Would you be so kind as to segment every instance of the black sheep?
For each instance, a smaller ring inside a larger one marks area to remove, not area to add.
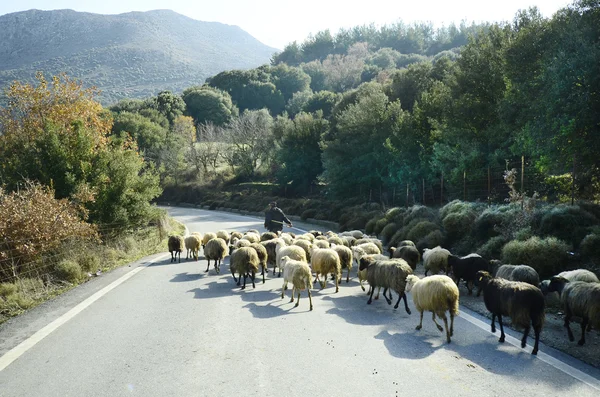
[[[497,315],[501,333],[499,342],[503,343],[505,339],[505,334],[503,328],[502,315],[509,316],[514,326],[524,328],[524,332],[520,347],[525,348],[528,335],[532,324],[535,332],[535,342],[533,350],[531,354],[536,355],[538,351],[539,339],[540,333],[545,320],[545,302],[544,297],[540,289],[525,282],[509,281],[499,278],[493,278],[490,273],[484,271],[480,271],[476,274],[484,294],[484,302],[487,309],[492,313],[491,331],[496,333],[495,322],[495,318]]]
[[[462,278],[467,284],[468,294],[472,296],[472,285],[477,279],[477,271],[488,271],[489,267],[489,263],[479,255],[473,253],[460,258],[453,255],[448,256],[448,266],[452,271],[457,287]],[[481,286],[479,286],[477,296],[480,296],[481,292]]]

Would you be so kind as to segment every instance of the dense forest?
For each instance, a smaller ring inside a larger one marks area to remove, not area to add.
[[[284,198],[283,208],[307,217],[325,218],[339,222],[343,228],[359,227],[386,236],[388,242],[412,236],[421,248],[446,242],[460,253],[476,247],[495,256],[509,241],[550,236],[558,229],[571,246],[595,247],[600,238],[596,208],[554,211],[546,223],[543,212],[536,217],[526,211],[533,201],[564,202],[575,200],[598,201],[600,192],[597,156],[600,146],[600,0],[579,0],[546,19],[535,8],[519,11],[511,22],[435,29],[426,24],[358,27],[336,33],[319,32],[302,43],[291,43],[268,64],[254,69],[224,71],[185,89],[181,95],[166,90],[146,99],[124,99],[105,109],[98,101],[98,92],[63,74],[49,80],[40,73],[35,83],[15,82],[5,93],[8,105],[0,109],[0,235],[9,237],[0,243],[0,281],[34,270],[41,257],[72,238],[101,239],[162,221],[149,203],[161,196],[166,200],[206,202],[217,198],[243,200],[246,195],[248,206],[258,211],[273,194]],[[482,202],[469,205],[452,202],[438,213],[418,206],[414,210],[384,212],[394,205],[432,204],[443,205],[456,198]],[[516,202],[521,209],[485,209],[487,204]],[[501,181],[502,191],[492,192],[492,174]],[[363,203],[360,215],[348,213],[350,206]],[[473,233],[481,231],[468,240],[459,236],[460,229]],[[579,231],[566,233],[565,221]],[[468,190],[477,181],[488,187]],[[557,250],[564,254],[569,247],[561,242]],[[522,185],[525,168],[529,185]],[[16,227],[21,221],[32,227]]]

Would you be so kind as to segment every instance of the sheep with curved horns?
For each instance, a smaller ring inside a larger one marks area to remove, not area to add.
[[[484,294],[484,302],[488,311],[492,314],[491,331],[496,333],[495,320],[497,315],[500,327],[501,335],[498,342],[503,343],[505,340],[505,335],[503,327],[502,316],[509,316],[514,326],[524,328],[524,332],[520,347],[525,348],[529,332],[532,324],[535,332],[535,343],[531,354],[536,355],[538,351],[539,338],[545,319],[545,300],[540,290],[536,287],[524,282],[514,281],[509,281],[499,278],[492,277],[490,273],[486,271],[479,271],[477,275],[479,282]]]
[[[204,255],[207,260],[208,264],[205,272],[209,272],[210,262],[212,260],[214,260],[214,267],[217,274],[221,273],[220,272],[220,268],[221,262],[225,257],[229,251],[228,247],[224,240],[220,238],[213,238],[207,242],[204,251]]]
[[[171,255],[171,263],[176,262],[179,255],[179,264],[181,260],[181,253],[185,246],[184,238],[182,236],[174,235],[169,237],[168,242],[168,248]]]
[[[295,307],[298,307],[300,298],[300,294],[302,290],[306,289],[308,294],[311,312],[313,309],[312,299],[310,290],[313,288],[312,275],[311,270],[307,263],[291,259],[287,256],[281,257],[281,264],[283,267],[283,281],[281,297],[283,300],[288,283],[292,283],[292,294],[290,302],[294,302],[294,292],[297,292],[298,295]]]
[[[415,306],[420,313],[420,321],[415,330],[422,330],[423,312],[428,311],[432,312],[432,319],[439,331],[443,332],[442,328],[436,321],[436,314],[443,320],[446,332],[447,343],[450,343],[453,335],[453,328],[454,318],[459,312],[459,293],[458,288],[454,282],[450,277],[443,275],[434,275],[420,279],[414,275],[408,275],[406,282],[406,293],[411,292]],[[447,324],[446,311],[450,312],[450,329]]]
[[[184,239],[186,250],[186,259],[193,257],[197,262],[201,243],[202,243],[201,236],[192,234]]]
[[[239,287],[243,276],[244,282],[240,289],[245,289],[246,285],[246,278],[250,277],[254,289],[255,287],[255,276],[260,263],[256,250],[251,247],[242,247],[235,250],[231,255],[230,270],[234,279]],[[240,276],[236,280],[235,274],[236,270]]]
[[[412,270],[408,264],[402,259],[387,260],[379,261],[368,257],[364,257],[360,259],[359,270],[367,269],[367,280],[372,288],[370,297],[367,304],[371,304],[374,291],[376,287],[384,287],[383,295],[387,302],[391,305],[391,300],[385,295],[388,289],[394,290],[400,295],[394,307],[397,309],[401,299],[404,299],[405,308],[407,313],[412,314],[408,306],[405,291],[406,283],[406,279],[408,275],[412,274]]]
[[[339,280],[341,272],[341,264],[339,256],[335,250],[328,248],[319,248],[313,245],[313,249],[311,252],[311,266],[316,275],[315,282],[319,281],[321,285],[321,289],[325,288],[327,281],[327,275],[330,273],[334,274],[335,280],[336,293],[339,292]],[[319,275],[323,275],[323,281],[319,280]]]
[[[550,281],[549,291],[559,293],[565,313],[565,317],[564,326],[567,328],[569,340],[574,342],[574,337],[570,327],[570,321],[572,316],[576,316],[582,318],[581,327],[581,337],[577,344],[583,346],[585,343],[585,331],[588,324],[600,330],[600,284],[581,281],[570,281],[563,277],[555,276]]]
[[[432,249],[425,248],[423,252],[423,264],[425,271],[425,277],[430,270],[434,274],[438,274],[442,269],[448,275],[448,257],[452,254],[447,250],[438,246]]]

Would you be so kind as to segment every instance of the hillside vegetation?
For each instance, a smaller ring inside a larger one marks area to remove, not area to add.
[[[33,82],[37,71],[52,75],[63,73],[82,79],[88,85],[96,85],[102,92],[99,98],[104,104],[111,104],[123,98],[143,98],[165,90],[180,91],[194,84],[201,84],[205,78],[226,69],[237,68],[243,69],[255,67],[268,61],[276,50],[262,44],[240,28],[219,23],[198,21],[168,10],[129,13],[117,15],[102,15],[65,10],[47,11],[32,10],[0,16],[0,88],[5,88],[14,80]]]

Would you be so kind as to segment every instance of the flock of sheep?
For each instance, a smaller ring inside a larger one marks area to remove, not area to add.
[[[187,248],[186,258],[198,259],[201,246],[208,263],[206,273],[210,268],[210,261],[214,261],[214,270],[219,275],[221,261],[230,254],[230,268],[234,281],[244,290],[248,277],[255,288],[255,278],[260,268],[263,284],[270,265],[274,276],[278,270],[278,278],[283,273],[282,299],[289,282],[292,286],[291,303],[297,295],[295,306],[299,305],[301,291],[307,290],[311,311],[313,307],[311,292],[313,285],[313,274],[323,290],[330,274],[338,293],[343,276],[342,271],[346,269],[346,283],[348,283],[352,267],[357,264],[360,287],[365,291],[364,280],[369,283],[368,304],[379,297],[381,287],[387,304],[392,304],[392,291],[398,294],[395,309],[403,298],[406,312],[411,314],[406,297],[407,291],[412,294],[414,305],[420,313],[420,321],[416,329],[421,330],[424,311],[431,311],[433,321],[441,332],[446,331],[446,339],[449,344],[453,333],[454,317],[458,314],[459,300],[458,284],[464,279],[470,296],[474,286],[478,286],[477,297],[483,292],[485,305],[492,315],[491,330],[496,333],[495,319],[498,318],[501,334],[499,342],[504,342],[505,338],[502,316],[510,317],[513,325],[524,329],[521,346],[525,347],[530,328],[534,330],[535,342],[532,354],[537,354],[540,334],[545,320],[545,294],[558,292],[565,314],[565,324],[570,341],[575,340],[569,324],[573,316],[581,319],[581,337],[578,345],[585,344],[585,333],[594,328],[600,331],[600,281],[594,273],[581,269],[564,272],[541,282],[536,271],[527,265],[504,265],[495,260],[489,261],[474,253],[463,257],[455,256],[440,246],[420,252],[409,239],[388,250],[389,256],[385,255],[381,241],[356,230],[340,233],[312,231],[298,235],[291,233],[261,233],[253,229],[244,233],[221,230],[215,233],[202,234],[195,232],[187,237],[171,236],[168,242],[172,262],[181,261],[181,252]],[[422,261],[426,276],[421,279],[412,273]],[[444,329],[436,320],[437,315],[444,323]],[[449,327],[446,312],[451,316]]]

